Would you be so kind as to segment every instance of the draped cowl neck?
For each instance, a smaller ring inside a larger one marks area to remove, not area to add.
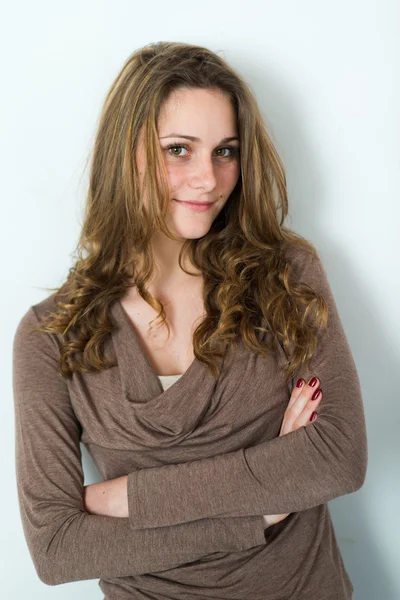
[[[172,444],[179,443],[194,430],[207,411],[217,382],[207,367],[198,361],[196,357],[178,380],[171,386],[164,390],[158,376],[151,365],[133,323],[118,299],[111,307],[111,314],[117,326],[112,333],[113,348],[118,362],[122,393],[125,401],[131,408],[136,421],[135,431],[142,433],[142,440],[145,445]]]
[[[221,370],[219,376],[215,377],[207,366],[195,358],[186,371],[169,387],[164,390],[160,380],[150,363],[134,325],[118,299],[110,306],[110,314],[114,328],[104,344],[106,358],[116,359],[117,365],[99,372],[73,373],[69,388],[74,408],[83,426],[82,441],[119,449],[148,451],[176,447],[181,444],[202,448],[206,442],[217,441],[220,437],[231,433],[236,424],[224,420],[224,407],[239,393],[244,399],[250,383],[262,378],[261,360],[268,372],[268,361],[276,362],[280,355],[273,354],[267,359],[250,352],[239,339],[236,344],[229,345],[220,359]],[[238,422],[238,427],[242,428],[247,418],[244,414],[242,423]],[[261,387],[269,386],[267,381]]]
[[[155,372],[148,359],[147,354],[136,331],[135,327],[119,299],[111,307],[111,314],[116,323],[116,328],[112,333],[114,351],[115,351],[120,369],[121,381],[126,399],[138,410],[143,409],[150,410],[164,400],[168,401],[174,395],[182,398],[182,391],[186,382],[190,380],[195,383],[204,382],[206,374],[209,370],[194,357],[194,359],[182,376],[169,390],[173,388],[174,394],[164,390]],[[132,372],[133,364],[144,377],[136,378]],[[208,378],[208,385],[216,383],[212,378]]]

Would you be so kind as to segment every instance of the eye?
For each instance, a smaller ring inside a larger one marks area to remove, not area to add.
[[[185,146],[181,145],[171,145],[167,146],[167,148],[168,151],[178,149],[183,149],[181,148],[188,149]],[[172,156],[181,156],[181,154],[179,154],[171,153]]]
[[[227,147],[220,148],[216,151],[227,150],[231,153],[222,157],[224,158],[230,158],[234,156],[236,154],[234,153],[239,153],[239,149],[238,147],[230,146],[225,146]]]
[[[221,158],[230,159],[234,158],[237,153],[238,155],[240,151],[238,147],[234,146],[225,146],[227,147],[218,148],[215,152],[225,151],[229,151],[229,154],[221,155],[216,155]],[[187,145],[176,144],[172,144],[168,146],[167,145],[166,149],[171,156],[178,157],[185,156],[180,153],[170,152],[173,150],[178,150],[183,149],[188,150]]]

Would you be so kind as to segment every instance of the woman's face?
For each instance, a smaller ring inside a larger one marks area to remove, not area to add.
[[[219,90],[189,89],[182,88],[171,94],[161,109],[158,124],[158,133],[165,165],[168,175],[170,194],[170,204],[167,220],[168,227],[176,234],[186,239],[196,239],[204,236],[227,201],[237,182],[240,175],[239,143],[235,112],[227,96]],[[145,157],[143,141],[139,140],[137,158],[139,171],[142,179],[145,169]],[[199,203],[211,203],[206,209],[198,210]],[[193,202],[193,206],[182,202]]]

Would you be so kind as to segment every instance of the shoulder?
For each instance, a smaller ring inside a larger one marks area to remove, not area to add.
[[[59,368],[60,352],[62,344],[61,336],[56,333],[40,330],[42,317],[55,308],[54,295],[30,306],[20,318],[14,334],[12,346],[12,359],[13,387],[16,405],[21,407],[25,402],[27,406],[32,404],[34,398],[44,402],[47,393],[59,392],[63,394],[67,392],[66,383],[61,375]],[[40,398],[36,392],[41,392]]]
[[[303,238],[303,244],[292,242],[282,242],[282,253],[289,264],[293,266],[293,268],[297,270],[305,268],[311,265],[322,264],[321,256],[315,245],[311,242]]]
[[[290,267],[290,272],[289,276],[292,281],[306,283],[314,287],[318,287],[327,280],[326,273],[322,258],[316,246],[311,242],[305,239],[305,244],[300,245],[293,242],[286,242],[282,244],[282,251],[285,258]]]
[[[301,265],[313,259],[319,258],[319,254],[317,249],[315,245],[311,242],[304,239],[304,242],[300,244],[293,241],[288,241],[282,242],[281,250],[288,262],[298,265]]]
[[[57,307],[55,301],[56,291],[41,301],[31,306],[39,321],[40,320],[47,315],[47,313],[55,311]]]
[[[56,308],[55,299],[56,292],[55,292],[38,303],[29,306],[28,308],[19,319],[15,331],[13,345],[14,343],[14,350],[23,344],[42,343],[45,338],[49,339],[49,333],[33,331],[38,327],[39,327],[42,320],[49,312],[53,312]]]

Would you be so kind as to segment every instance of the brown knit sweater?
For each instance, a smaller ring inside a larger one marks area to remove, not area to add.
[[[118,365],[101,372],[75,373],[69,382],[57,373],[61,336],[28,332],[50,310],[54,309],[54,294],[29,308],[20,321],[14,337],[13,356],[17,483],[21,516],[27,544],[40,580],[49,585],[96,578],[107,600],[141,599],[351,600],[353,587],[343,563],[334,532],[327,501],[358,490],[365,480],[367,465],[366,427],[358,375],[321,259],[291,248],[287,255],[293,266],[293,277],[309,284],[326,298],[330,312],[327,330],[320,337],[313,365],[296,373],[290,386],[284,384],[284,374],[279,368],[285,357],[278,342],[268,357],[255,356],[241,342],[236,352],[231,346],[224,356],[221,376],[217,379],[196,359],[172,386],[164,390],[144,352],[132,323],[118,300],[110,307],[115,328],[105,345],[106,354],[117,357]],[[128,474],[129,519],[88,514],[84,509],[80,441],[86,446],[105,480]],[[300,376],[307,380],[314,374],[320,379],[323,396],[317,421],[279,438],[280,425],[294,384]],[[262,515],[291,513],[286,519],[266,530]]]

